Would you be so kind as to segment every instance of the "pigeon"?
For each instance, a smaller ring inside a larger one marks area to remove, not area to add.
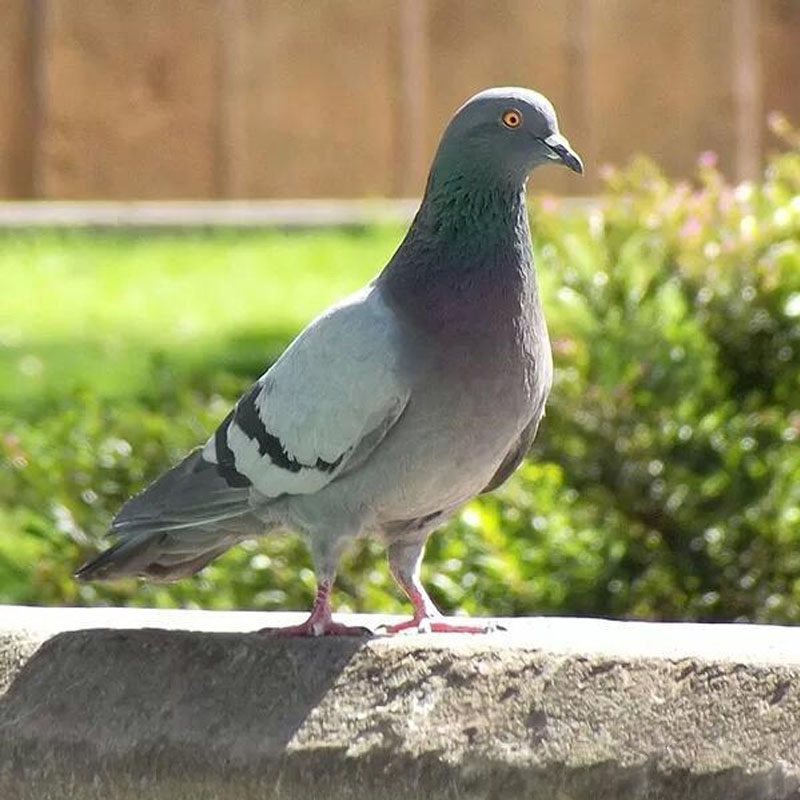
[[[188,577],[241,540],[289,529],[302,533],[309,545],[318,586],[309,618],[297,626],[265,630],[284,635],[364,635],[364,628],[340,624],[332,618],[330,595],[342,549],[355,537],[373,536],[385,543],[391,573],[412,602],[413,618],[384,628],[390,634],[406,630],[477,633],[487,628],[443,617],[420,581],[420,565],[428,536],[470,498],[500,486],[520,464],[536,434],[552,383],[552,355],[534,270],[525,195],[528,175],[534,167],[554,161],[582,175],[583,162],[559,130],[553,104],[540,93],[521,87],[484,89],[463,104],[448,123],[435,154],[420,207],[397,251],[370,284],[316,317],[240,399],[208,440],[123,506],[110,526],[116,543],[75,573],[84,581],[134,575],[161,581]]]

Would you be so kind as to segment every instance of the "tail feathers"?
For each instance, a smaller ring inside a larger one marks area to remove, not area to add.
[[[231,487],[218,472],[216,466],[202,458],[202,449],[198,448],[188,455],[185,459],[162,475],[142,492],[125,503],[120,510],[112,523],[112,534],[128,536],[144,531],[166,530],[194,526],[204,523],[214,523],[237,517],[250,510],[250,487]]]
[[[153,580],[170,581],[193,575],[239,540],[231,537],[217,538],[215,544],[206,550],[188,552],[183,548],[174,548],[179,541],[165,533],[157,536],[144,537],[130,541],[121,541],[102,553],[98,557],[84,565],[75,573],[75,577],[83,581],[111,579],[126,576],[141,576]]]
[[[175,580],[197,572],[212,560],[241,539],[264,532],[264,524],[252,510],[249,487],[230,487],[214,466],[202,458],[201,450],[197,449],[122,507],[112,524],[111,533],[120,539],[113,546],[79,569],[75,576],[82,580],[106,579],[135,574],[157,580]]]

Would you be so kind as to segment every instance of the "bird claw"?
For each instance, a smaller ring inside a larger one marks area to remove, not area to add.
[[[400,623],[392,624],[381,624],[376,629],[376,633],[387,635],[393,635],[414,628],[418,634],[438,633],[452,633],[485,634],[506,631],[506,628],[493,621],[480,625],[467,623],[451,622],[441,617],[423,616],[425,617],[415,617]]]

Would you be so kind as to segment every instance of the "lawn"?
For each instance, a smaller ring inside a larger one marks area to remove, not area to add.
[[[373,229],[359,234],[331,230],[296,234],[277,232],[232,232],[160,235],[60,233],[0,237],[0,273],[4,282],[0,300],[0,407],[26,409],[79,388],[103,397],[135,397],[151,389],[155,374],[166,368],[180,373],[259,370],[268,364],[305,322],[335,299],[362,285],[382,267],[402,236],[399,229]]]

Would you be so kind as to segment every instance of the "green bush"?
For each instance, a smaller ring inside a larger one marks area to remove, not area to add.
[[[566,213],[555,200],[543,199],[532,210],[537,260],[556,361],[555,389],[529,461],[498,492],[472,502],[430,541],[423,574],[435,599],[446,609],[486,614],[575,613],[647,618],[800,620],[800,226],[800,149],[794,134],[777,120],[790,149],[770,159],[762,181],[731,187],[716,169],[711,154],[702,155],[695,184],[672,182],[645,159],[607,175],[607,190],[589,213]],[[130,581],[82,586],[70,579],[72,570],[100,546],[109,519],[121,502],[207,435],[237,395],[263,367],[261,340],[275,353],[274,336],[249,333],[246,354],[215,361],[213,370],[178,369],[168,360],[151,364],[153,380],[130,397],[109,397],[89,386],[0,414],[0,601],[9,602],[301,609],[311,601],[314,580],[303,544],[291,535],[247,543],[230,551],[193,579],[167,586]],[[401,611],[407,607],[389,576],[378,544],[360,543],[347,555],[336,590],[339,609]]]
[[[596,519],[601,552],[620,547],[612,574],[597,571],[599,582],[585,604],[580,586],[567,590],[566,608],[653,618],[796,620],[800,618],[800,373],[800,158],[796,140],[792,151],[772,158],[760,184],[727,185],[715,168],[711,153],[700,157],[698,186],[670,182],[646,160],[608,176],[609,194],[587,222],[566,230],[554,213],[537,213],[536,228],[543,240],[541,270],[550,280],[550,318],[558,368],[550,413],[535,450],[539,460],[556,463]]]

